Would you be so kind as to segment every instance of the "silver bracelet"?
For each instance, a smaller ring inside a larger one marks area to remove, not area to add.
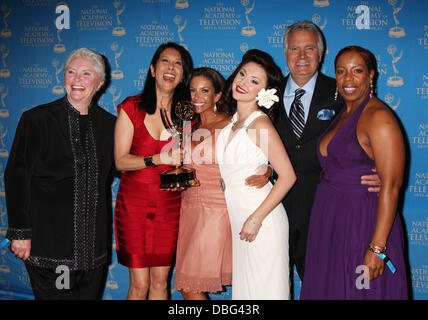
[[[260,224],[254,221],[250,215],[249,219],[253,224],[260,228],[261,226],[262,228],[262,226],[261,222]]]

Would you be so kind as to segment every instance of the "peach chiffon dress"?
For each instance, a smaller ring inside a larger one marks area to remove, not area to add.
[[[215,160],[215,140],[210,135],[193,150],[193,160],[196,153],[203,156],[204,161],[200,160],[192,163],[192,167],[196,170],[196,174],[201,186],[189,188],[182,193],[182,197],[177,248],[174,289],[186,292],[215,292],[222,291],[224,285],[231,285],[232,275],[232,242],[230,224],[224,194],[220,187],[220,173],[218,165]]]

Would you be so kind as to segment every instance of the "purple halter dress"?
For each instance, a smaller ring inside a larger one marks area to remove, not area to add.
[[[403,230],[399,215],[396,215],[387,243],[387,254],[396,269],[395,275],[385,264],[384,274],[366,284],[362,281],[362,270],[357,268],[361,265],[375,229],[377,216],[378,194],[367,192],[367,187],[360,184],[360,176],[372,173],[371,169],[375,167],[374,161],[369,158],[358,142],[356,131],[357,124],[361,114],[370,99],[367,97],[338,131],[329,143],[327,149],[328,153],[327,157],[322,156],[319,150],[319,145],[323,135],[319,138],[317,146],[318,157],[322,166],[321,179],[312,208],[308,239],[305,270],[300,299],[312,299],[321,300],[334,299],[338,300],[349,299],[353,300],[368,299],[407,299],[407,286],[405,264],[403,249]],[[338,115],[329,128],[333,127],[339,118]]]

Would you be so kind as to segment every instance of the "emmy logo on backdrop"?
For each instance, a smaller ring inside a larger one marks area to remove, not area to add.
[[[395,57],[395,52],[396,54],[397,48],[392,43],[389,47],[388,45],[387,52],[393,57],[392,64],[394,72],[394,76],[389,77],[387,81],[387,85],[393,87],[398,87],[403,86],[404,82],[402,77],[397,75],[399,74],[398,70],[396,67],[396,63],[402,58],[403,54],[403,49],[401,49],[399,56]]]
[[[5,218],[7,215],[7,210],[5,210],[4,205],[3,203],[0,203],[0,225],[3,226],[1,229],[0,227],[0,234],[1,236],[5,236],[6,234],[6,228],[4,228],[6,225],[7,227],[7,219]]]
[[[114,58],[115,64],[116,69],[111,72],[111,75],[112,79],[117,79],[115,80],[122,79],[124,76],[123,71],[119,69],[118,58],[122,55],[123,51],[123,47],[122,47],[119,52],[119,47],[117,43],[115,43],[115,42],[111,44],[111,50],[114,52],[115,56]]]
[[[3,128],[5,127],[1,124],[0,125],[0,141],[1,145],[0,152],[0,157],[4,158],[8,157],[9,154],[4,142],[4,138],[6,137],[7,133],[7,128]]]
[[[118,282],[114,280],[114,277],[112,271],[116,266],[117,262],[117,260],[115,260],[115,262],[111,265],[109,266],[108,270],[110,279],[106,281],[106,286],[111,289],[114,290],[119,288]]]
[[[5,237],[7,232],[7,219],[5,218],[7,215],[7,210],[4,209],[3,203],[0,203],[0,236],[1,236]],[[0,247],[2,246],[1,244]]]
[[[324,30],[327,24],[327,19],[325,19],[323,24],[321,26],[320,23],[322,19],[320,15],[316,13],[312,16],[312,22],[318,26],[322,31]],[[328,53],[328,49],[326,46],[325,51],[325,55],[329,54]],[[325,72],[326,68],[324,65],[325,70],[324,68],[323,72]]]
[[[179,37],[180,43],[181,45],[187,49],[187,45],[185,43],[184,45],[184,40],[182,36],[182,31],[186,28],[187,24],[187,18],[181,26],[182,21],[182,17],[180,15],[176,15],[173,20],[173,21],[177,26],[177,33]]]
[[[16,297],[10,289],[11,289],[11,285],[9,281],[3,280],[5,279],[0,278],[0,287],[2,288],[1,293],[0,299],[12,300],[17,298]]]
[[[0,51],[2,59],[3,68],[0,68],[0,78],[9,78],[10,76],[10,71],[11,70],[7,69],[6,59],[10,52],[10,50],[3,44],[1,44],[0,47]]]
[[[188,101],[181,101],[176,106],[175,113],[178,118],[177,123],[174,123],[169,120],[166,109],[161,109],[161,118],[164,126],[168,132],[172,135],[173,139],[177,139],[180,152],[186,149],[185,143],[188,139],[183,139],[185,134],[187,135],[186,129],[190,131],[190,120],[194,118],[195,112],[192,103]],[[175,168],[164,171],[160,173],[161,183],[160,188],[165,190],[177,188],[186,188],[200,185],[196,177],[195,170],[190,168],[183,167],[183,160],[181,164]],[[186,127],[188,123],[189,127]]]
[[[401,100],[399,97],[398,101],[394,104],[393,104],[395,99],[394,95],[391,93],[387,93],[384,98],[385,102],[394,110],[395,110],[399,107]]]
[[[65,94],[64,93],[64,88],[61,84],[59,77],[59,75],[62,71],[63,70],[63,66],[62,64],[60,68],[59,65],[59,61],[56,59],[55,58],[52,62],[52,66],[54,67],[56,71],[55,70],[56,85],[53,87],[52,92],[53,93],[59,95]]]
[[[53,51],[57,53],[62,53],[66,51],[66,47],[65,46],[62,42],[62,40],[60,36],[61,31],[65,29],[63,28],[61,29],[57,29],[57,35],[58,43],[55,44],[53,48]]]
[[[248,43],[244,42],[242,42],[240,46],[240,49],[242,53],[244,53],[248,50],[249,46]]]
[[[57,53],[62,53],[66,51],[66,47],[62,42],[62,40],[60,34],[64,29],[70,30],[70,10],[66,3],[64,2],[59,2],[58,4],[57,2],[55,13],[60,14],[55,20],[55,24],[57,31],[57,37],[58,43],[54,44],[53,51]]]
[[[0,31],[0,35],[2,38],[6,38],[11,37],[12,33],[10,29],[8,27],[7,19],[11,12],[11,9],[8,10],[7,4],[5,3],[4,2],[1,6],[1,12],[2,10],[4,29],[3,27]]]
[[[119,288],[118,282],[114,280],[114,278],[112,270],[116,267],[117,263],[117,259],[115,259],[114,263],[111,264],[108,268],[109,280],[107,280],[106,285],[109,288],[113,290],[115,290]],[[116,245],[117,244],[113,243],[112,248],[112,250],[116,250]]]
[[[114,8],[115,6],[116,12],[116,20],[118,24],[118,26],[113,28],[112,34],[114,35],[112,36],[122,36],[126,34],[126,32],[125,28],[120,25],[122,24],[119,18],[120,15],[122,14],[126,7],[126,2],[123,6],[122,9],[119,9],[121,4],[121,1],[119,0],[115,0],[113,3]]]
[[[312,16],[312,22],[317,25],[321,29],[319,30],[324,30],[325,26],[326,28],[327,23],[327,19],[325,19],[323,24],[321,26],[320,24],[321,20],[322,20],[320,15],[316,13]]]
[[[5,193],[4,176],[3,166],[0,162],[0,196],[5,197]]]
[[[249,5],[249,0],[241,0],[241,4],[245,7],[245,13],[247,24],[247,26],[244,26],[241,31],[241,34],[244,36],[252,36],[256,35],[256,30],[254,26],[251,26],[251,22],[249,18],[249,15],[253,10],[255,6],[255,0],[253,0],[252,6],[250,8],[246,7]]]
[[[6,118],[10,116],[9,112],[5,103],[5,98],[7,97],[8,93],[8,88],[5,88],[5,85],[2,83],[0,83],[0,95],[1,103],[0,114],[0,118]]]
[[[176,0],[175,4],[175,8],[178,9],[185,9],[189,7],[189,3],[188,0]]]
[[[7,228],[5,227],[6,225],[6,219],[4,218],[8,212],[3,208],[3,204],[0,204],[0,221],[1,225],[0,230],[0,235],[5,236],[6,234]],[[0,272],[6,273],[10,273],[10,269],[5,260],[4,257],[7,251],[7,246],[0,248],[1,250],[1,257]]]
[[[122,92],[121,88],[118,94],[116,94],[117,92],[117,87],[113,85],[109,87],[109,92],[112,96],[113,108],[113,110],[116,110],[116,104],[119,98],[121,97]]]
[[[405,35],[405,31],[403,27],[399,27],[399,22],[397,18],[397,14],[401,11],[404,5],[404,1],[402,1],[400,6],[399,7],[395,7],[396,3],[397,5],[397,0],[389,0],[388,2],[393,8],[393,16],[395,24],[395,27],[392,27],[389,31],[389,36],[392,38],[397,38],[404,37]]]
[[[315,7],[326,7],[330,5],[329,0],[314,0],[313,5]]]
[[[4,273],[8,273],[10,272],[10,268],[9,267],[6,263],[4,256],[7,252],[8,251],[8,247],[4,247],[6,248],[1,249],[1,257],[0,272]]]

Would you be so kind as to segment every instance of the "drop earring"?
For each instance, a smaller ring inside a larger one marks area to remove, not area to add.
[[[337,101],[338,97],[338,88],[336,85],[336,88],[334,96],[334,100]]]
[[[213,108],[214,113],[218,112],[217,111],[217,105],[215,104]]]
[[[373,82],[371,79],[370,84],[370,95],[369,93],[370,100],[373,96]]]

